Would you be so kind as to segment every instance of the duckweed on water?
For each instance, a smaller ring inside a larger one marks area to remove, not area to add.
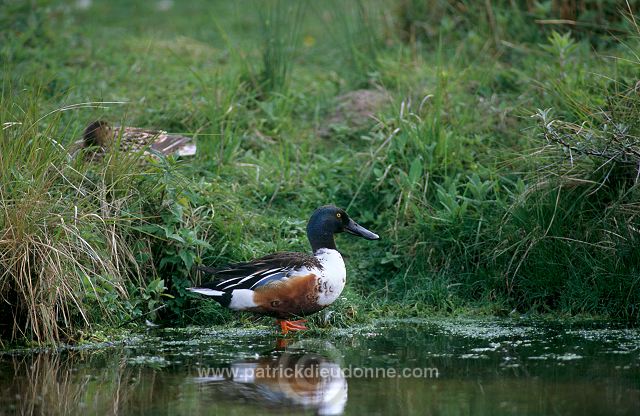
[[[140,355],[128,359],[127,363],[131,365],[137,365],[146,366],[154,368],[160,368],[168,366],[172,362],[167,361],[164,357],[158,356],[150,356]]]

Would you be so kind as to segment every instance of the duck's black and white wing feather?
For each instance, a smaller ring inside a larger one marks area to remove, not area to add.
[[[314,256],[298,253],[282,252],[263,257],[250,262],[233,264],[220,268],[199,267],[205,274],[213,276],[214,280],[201,284],[198,288],[188,288],[194,292],[212,296],[217,296],[222,293],[240,289],[248,289],[252,290],[270,283],[286,279],[301,273],[307,273],[311,270],[318,270],[322,268],[320,262]]]

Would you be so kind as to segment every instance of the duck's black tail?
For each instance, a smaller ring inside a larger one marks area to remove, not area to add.
[[[224,307],[228,307],[231,302],[232,298],[232,292],[228,292],[212,289],[205,287],[189,287],[191,288],[186,288],[188,291],[211,297],[219,303]]]

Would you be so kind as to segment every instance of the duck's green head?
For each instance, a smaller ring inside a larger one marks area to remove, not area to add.
[[[346,212],[342,209],[332,205],[328,205],[318,208],[312,215],[307,226],[307,234],[314,252],[321,248],[336,249],[334,238],[334,234],[345,232],[370,240],[375,240],[380,239],[378,235],[361,226],[351,219]]]

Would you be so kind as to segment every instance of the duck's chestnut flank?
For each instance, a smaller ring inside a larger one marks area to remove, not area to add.
[[[334,235],[345,232],[371,240],[379,239],[378,235],[361,226],[351,219],[344,210],[332,205],[328,205],[319,208],[312,214],[307,226],[307,234],[314,255],[300,253],[284,252],[272,254],[249,262],[234,264],[219,268],[201,267],[200,270],[213,277],[213,280],[187,290],[212,297],[222,305],[233,310],[246,311],[275,317],[284,320],[308,315],[320,311],[334,302],[339,296],[344,288],[346,280],[346,270],[341,254],[337,251]],[[304,329],[303,324],[281,321],[282,331]]]
[[[299,315],[306,315],[314,313],[324,308],[324,306],[320,306],[318,302],[319,292],[317,286],[318,280],[315,274],[294,276],[277,284],[264,285],[255,289],[254,301],[258,306],[254,309],[249,311],[282,319],[286,319],[290,317],[289,310],[295,310],[300,311]]]

